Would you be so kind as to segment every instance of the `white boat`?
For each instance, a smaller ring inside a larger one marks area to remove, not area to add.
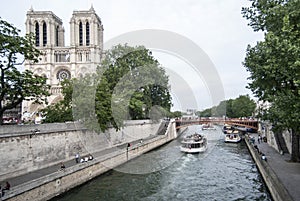
[[[225,124],[222,129],[222,130],[224,134],[231,133],[233,132],[234,128],[231,126],[227,124]]]
[[[189,153],[196,153],[205,152],[207,148],[207,139],[203,134],[195,133],[196,134],[189,135],[184,137],[181,143],[180,149],[182,152]]]
[[[233,131],[229,133],[225,134],[225,140],[223,141],[228,142],[237,143],[241,141],[241,136],[240,136],[238,131],[236,130],[234,131]]]
[[[206,124],[202,126],[202,130],[216,130],[216,128],[211,124]]]

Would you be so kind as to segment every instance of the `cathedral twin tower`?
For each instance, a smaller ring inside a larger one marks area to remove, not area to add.
[[[95,12],[94,8],[92,7],[87,11],[73,11],[73,12],[70,22],[70,46],[65,46],[64,30],[62,20],[50,11],[35,11],[31,8],[27,13],[26,28],[26,33],[33,33],[35,37],[35,47],[40,50],[41,54],[38,63],[25,62],[25,68],[34,72],[35,74],[44,76],[47,78],[47,82],[51,87],[50,91],[51,95],[48,99],[49,104],[55,103],[62,99],[60,82],[64,79],[77,78],[96,71],[97,66],[100,64],[103,48],[103,26],[99,17]],[[28,112],[32,114],[36,113],[40,109],[45,107],[25,100],[22,107],[22,112]]]

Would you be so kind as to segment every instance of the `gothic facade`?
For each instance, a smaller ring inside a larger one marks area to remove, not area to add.
[[[26,33],[34,33],[35,39],[35,47],[41,51],[38,63],[32,63],[28,61],[25,61],[25,69],[28,69],[39,75],[47,77],[47,82],[51,87],[50,91],[51,95],[48,99],[49,104],[55,103],[62,99],[60,82],[64,79],[77,78],[89,73],[94,72],[100,63],[103,49],[103,26],[100,18],[96,13],[92,6],[88,11],[73,11],[73,12],[70,22],[70,45],[65,47],[65,31],[63,25],[62,20],[50,11],[35,11],[31,8],[27,13],[26,26]],[[32,115],[45,106],[46,105],[38,105],[28,101],[24,101],[22,107],[22,112],[30,113]]]

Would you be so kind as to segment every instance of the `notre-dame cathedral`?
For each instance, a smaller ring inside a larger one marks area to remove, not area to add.
[[[100,18],[96,13],[93,6],[88,10],[84,11],[74,11],[70,20],[70,45],[65,47],[65,31],[63,25],[62,20],[51,11],[36,11],[31,8],[27,13],[26,26],[26,33],[33,33],[35,37],[35,47],[40,50],[41,54],[38,63],[25,62],[25,69],[28,69],[39,75],[47,77],[47,82],[51,87],[50,91],[51,95],[48,99],[49,104],[55,103],[62,99],[60,82],[64,79],[77,78],[89,73],[94,72],[100,63],[103,49],[103,26]],[[22,111],[33,115],[40,109],[46,106],[44,105],[39,105],[29,101],[24,101],[22,107]]]

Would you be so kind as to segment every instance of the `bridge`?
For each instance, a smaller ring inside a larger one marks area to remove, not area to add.
[[[211,124],[218,125],[222,125],[226,124],[234,126],[250,128],[257,130],[258,128],[258,122],[257,120],[249,119],[233,119],[215,118],[198,118],[196,119],[176,119],[176,129],[178,129],[189,126],[194,125]]]

